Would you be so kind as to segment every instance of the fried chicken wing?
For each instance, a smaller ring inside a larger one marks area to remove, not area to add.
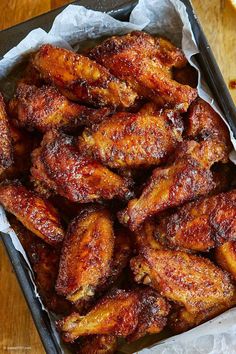
[[[119,213],[119,221],[125,225],[128,225],[133,232],[143,223],[145,219],[166,209],[180,205],[199,196],[206,194],[213,189],[215,185],[213,179],[212,173],[209,169],[212,163],[213,158],[209,143],[201,145],[194,141],[190,141],[182,144],[178,152],[176,152],[174,161],[165,167],[156,168],[153,172],[151,177],[147,183],[139,199],[132,199],[124,210]]]
[[[69,132],[80,126],[98,123],[111,112],[108,108],[94,109],[86,107],[70,101],[65,97],[54,87],[46,85],[39,87],[22,84],[17,86],[15,97],[10,101],[9,107],[10,111],[15,118],[15,123],[19,126],[32,130],[36,129],[43,133],[52,129],[56,129],[60,128]]]
[[[56,209],[45,199],[33,192],[28,190],[19,183],[15,182],[0,184],[0,202],[7,211],[16,216],[16,217],[24,226],[46,242],[53,246],[59,245],[64,237],[64,232],[61,225],[59,215]]]
[[[138,95],[124,82],[116,78],[105,68],[95,62],[84,56],[62,48],[55,47],[48,44],[42,46],[33,58],[32,64],[39,72],[42,79],[43,79],[48,83],[55,85],[64,95],[70,99],[82,102],[96,106],[107,106],[123,108],[129,107],[133,105]]]
[[[0,138],[1,136],[0,143],[0,168],[3,169],[10,167],[13,163],[13,159],[12,142],[10,133],[10,129],[7,116],[4,102],[3,97],[0,92]]]
[[[45,243],[28,230],[12,215],[8,215],[8,219],[11,225],[18,237],[22,245],[26,252],[32,267],[35,274],[35,279],[37,288],[45,306],[50,310],[56,313],[65,315],[70,313],[72,310],[72,306],[67,300],[60,296],[56,294],[55,288],[55,284],[58,272],[59,263],[60,255],[60,248],[54,248],[49,245]]]
[[[189,139],[197,139],[197,141],[206,140],[210,140],[215,141],[214,148],[214,154],[218,156],[218,161],[227,162],[229,154],[232,149],[232,145],[230,139],[229,132],[226,125],[222,119],[207,102],[200,98],[199,98],[191,104],[188,114],[187,127],[185,134]]]
[[[159,238],[169,247],[199,251],[203,252],[220,245],[231,240],[236,240],[236,190],[214,196],[208,197],[186,204],[171,216],[161,220],[161,226],[156,230],[157,234],[160,232]]]
[[[145,166],[157,165],[165,161],[168,155],[172,153],[177,144],[182,140],[182,135],[183,127],[182,120],[179,114],[172,110],[159,111],[155,110],[155,105],[149,104],[138,113],[118,112],[109,119],[96,126],[91,129],[85,129],[82,135],[79,139],[79,146],[81,150],[92,155],[96,159],[100,161],[104,164],[112,168],[135,168]]]
[[[169,69],[174,66],[181,66],[186,64],[186,60],[180,50],[176,48],[166,40],[159,39],[155,39],[146,33],[136,31],[126,35],[118,37],[112,37],[106,40],[100,45],[91,50],[90,54],[90,58],[109,69],[112,74],[121,79],[126,81],[139,95],[150,99],[159,104],[163,105],[167,104],[181,111],[186,111],[189,105],[197,96],[197,91],[189,86],[180,84],[172,79]]]
[[[21,177],[26,175],[29,173],[31,162],[30,156],[33,149],[37,146],[38,142],[38,138],[29,133],[17,128],[10,124],[10,133],[12,141],[13,149],[13,154],[14,164],[7,168],[0,167],[0,181],[3,181],[5,179],[13,179]]]
[[[218,265],[222,268],[229,272],[235,281],[236,281],[236,241],[230,241],[225,243],[221,246],[216,248],[215,251],[215,259]]]
[[[129,186],[129,180],[123,178],[104,167],[99,163],[82,155],[77,149],[74,138],[55,131],[51,131],[46,133],[40,147],[32,153],[32,159],[33,165],[31,171],[34,181],[39,184],[40,191],[44,187],[70,200],[76,202],[86,203],[102,199],[111,199],[115,197],[125,198],[130,195]]]
[[[148,288],[143,288],[130,291],[118,290],[100,300],[94,308],[86,316],[81,316],[77,313],[73,313],[69,316],[59,321],[58,322],[58,328],[62,331],[63,339],[68,342],[72,342],[79,337],[95,334],[112,335],[120,337],[129,337],[132,341],[132,333],[135,339],[148,333],[157,333],[161,331],[166,324],[166,317],[169,311],[169,306],[166,300],[153,290]]]
[[[194,313],[208,309],[217,304],[221,304],[228,303],[234,295],[234,288],[230,281],[229,276],[215,265],[208,259],[203,258],[199,256],[189,254],[181,251],[163,250],[154,250],[150,248],[146,248],[141,254],[131,260],[131,268],[134,274],[135,280],[139,283],[147,283],[158,291],[163,296],[185,307],[189,312]]]
[[[112,354],[116,352],[117,348],[117,340],[116,336],[110,335],[93,335],[83,338],[79,344],[79,349],[75,352],[78,354]]]
[[[56,287],[57,293],[64,296],[73,303],[90,300],[94,296],[95,292],[99,285],[104,283],[110,273],[110,269],[114,246],[114,234],[111,217],[107,209],[100,209],[92,208],[89,210],[85,210],[82,215],[74,219],[70,225],[63,245],[58,277]]]

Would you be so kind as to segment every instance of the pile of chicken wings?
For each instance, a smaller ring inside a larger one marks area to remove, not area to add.
[[[64,341],[72,343],[70,348],[77,353],[98,354],[115,353],[120,337],[130,342],[149,334],[159,333],[166,327],[174,333],[183,332],[236,305],[236,194],[233,164],[229,162],[229,154],[232,148],[228,130],[220,116],[196,94],[197,79],[195,71],[188,63],[182,51],[165,39],[137,31],[125,35],[108,38],[95,47],[80,54],[47,44],[31,55],[26,68],[16,86],[14,96],[7,103],[0,95],[0,202],[8,213],[9,220],[27,253],[33,269],[38,290],[47,308],[60,316],[57,325]]]

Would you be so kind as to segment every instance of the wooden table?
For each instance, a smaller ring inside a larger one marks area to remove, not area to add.
[[[38,335],[11,266],[1,243],[0,244],[0,300],[1,304],[0,309],[0,353],[23,354],[42,354],[44,351]],[[231,6],[228,0],[213,0],[209,1],[201,0],[192,0],[193,4],[201,22],[220,67],[227,85],[231,79],[236,79],[236,47],[235,43],[236,33],[236,11]],[[8,27],[56,7],[70,2],[71,1],[59,0],[0,0],[0,30]],[[236,90],[231,90],[232,97],[236,103]]]

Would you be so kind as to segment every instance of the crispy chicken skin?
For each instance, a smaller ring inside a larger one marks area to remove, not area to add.
[[[0,168],[3,169],[10,167],[13,163],[13,159],[12,142],[10,133],[10,129],[6,112],[4,100],[2,95],[0,92]]]
[[[208,309],[217,304],[223,304],[227,303],[232,299],[234,287],[231,283],[228,275],[216,266],[208,259],[203,258],[199,256],[189,254],[181,251],[163,250],[154,250],[150,248],[146,248],[141,254],[131,260],[131,268],[134,274],[135,280],[139,283],[147,283],[158,291],[168,299],[177,303],[185,307],[189,312],[194,313]]]
[[[169,69],[174,66],[181,66],[186,64],[186,60],[180,50],[176,48],[166,40],[156,39],[146,33],[137,31],[126,35],[118,37],[112,37],[106,40],[100,45],[91,50],[90,54],[90,58],[96,61],[110,70],[110,72],[119,78],[126,81],[139,95],[150,99],[159,104],[163,105],[167,104],[181,111],[186,111],[190,104],[197,96],[197,91],[189,86],[180,84],[172,79]]]
[[[29,133],[17,128],[10,123],[10,133],[12,141],[13,149],[13,154],[14,164],[7,168],[0,167],[0,181],[3,181],[5,179],[13,179],[21,177],[26,175],[29,173],[31,162],[30,156],[33,149],[37,146],[38,140],[35,136],[29,135]]]
[[[171,207],[175,207],[197,197],[208,193],[215,186],[212,174],[209,168],[214,160],[210,147],[208,143],[200,144],[194,141],[184,142],[176,153],[174,162],[164,167],[159,167],[154,170],[139,199],[132,199],[124,210],[118,214],[120,222],[128,226],[133,232],[143,223],[145,219]]]
[[[111,199],[115,197],[126,198],[130,193],[128,186],[129,182],[127,179],[123,178],[104,167],[99,163],[82,155],[78,150],[75,143],[75,139],[64,134],[54,131],[50,131],[45,134],[40,148],[36,149],[32,154],[32,166],[31,171],[34,181],[39,184],[40,190],[45,187],[50,190],[54,191],[55,193],[65,197],[71,201],[85,203],[103,199]]]
[[[8,219],[10,222],[12,228],[13,228],[26,252],[32,267],[35,274],[35,278],[37,287],[44,304],[48,309],[58,314],[69,314],[72,310],[72,306],[67,300],[60,296],[56,294],[55,288],[55,284],[58,272],[59,263],[60,255],[60,248],[54,248],[44,242],[38,238],[32,233],[28,230],[12,215],[8,215]]]
[[[236,281],[236,241],[229,241],[220,246],[215,249],[215,260],[218,265],[225,270],[229,272],[235,281]]]
[[[231,240],[236,240],[236,189],[227,193],[223,193],[186,204],[171,216],[161,220],[161,226],[156,230],[157,236],[160,232],[159,238],[166,246],[203,252],[220,245]]]
[[[76,352],[76,354],[112,354],[116,352],[117,348],[117,340],[116,336],[110,335],[93,335],[82,338],[80,343],[79,344],[79,348]]]
[[[188,112],[187,127],[185,132],[185,136],[190,139],[197,139],[197,141],[211,140],[215,142],[214,149],[214,153],[218,155],[218,161],[228,162],[228,158],[229,154],[232,149],[232,145],[230,139],[229,132],[226,125],[223,121],[221,117],[217,114],[209,104],[202,99],[198,97],[191,105]]]
[[[112,335],[120,337],[128,337],[128,340],[136,339],[148,333],[159,333],[166,324],[166,317],[169,311],[169,306],[166,300],[150,288],[141,288],[128,291],[118,290],[102,298],[90,312],[86,316],[81,316],[77,313],[73,313],[69,316],[59,321],[58,322],[58,328],[62,331],[63,339],[67,342],[71,342],[80,337],[95,334]]]
[[[14,98],[10,101],[9,108],[10,111],[15,118],[14,120],[16,125],[26,128],[29,130],[37,130],[43,133],[55,128],[56,129],[60,128],[68,132],[72,131],[80,126],[89,125],[100,122],[104,117],[108,115],[110,111],[108,108],[94,109],[86,107],[70,101],[65,97],[54,87],[45,85],[39,88],[35,86],[20,84],[17,88]]]
[[[35,55],[32,61],[33,66],[39,71],[41,78],[45,80],[48,83],[55,85],[64,95],[70,99],[78,101],[95,106],[107,106],[123,108],[129,107],[133,105],[138,95],[125,83],[116,78],[105,68],[95,62],[84,56],[62,48],[55,47],[48,44],[47,45],[43,45]]]
[[[165,161],[168,155],[172,153],[177,144],[182,140],[182,135],[183,127],[182,120],[179,114],[172,110],[156,111],[154,104],[148,104],[138,113],[119,112],[92,129],[86,128],[79,140],[79,146],[81,150],[86,153],[90,153],[94,158],[100,161],[104,164],[112,168],[134,168],[157,165]]]
[[[110,214],[107,209],[100,209],[93,208],[83,211],[82,214],[73,220],[69,227],[63,246],[60,262],[59,272],[56,287],[57,293],[64,296],[73,303],[78,303],[82,301],[86,301],[93,297],[97,288],[106,281],[110,271],[114,246],[114,234],[112,222]]]
[[[16,216],[16,217],[23,225],[37,236],[52,246],[58,245],[64,239],[64,232],[61,225],[59,215],[55,208],[46,200],[32,191],[28,190],[18,182],[11,182],[0,185],[0,202],[7,211]]]

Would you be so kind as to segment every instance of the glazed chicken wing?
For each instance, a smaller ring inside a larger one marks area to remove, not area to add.
[[[34,181],[39,185],[40,191],[46,188],[72,201],[85,203],[103,199],[111,199],[115,197],[123,198],[129,196],[130,192],[128,187],[130,182],[127,179],[123,178],[104,167],[99,163],[82,155],[76,147],[74,138],[55,131],[51,131],[46,133],[40,147],[32,153],[32,159],[33,165],[31,171]]]
[[[124,210],[119,213],[119,221],[125,225],[128,225],[133,232],[143,223],[145,219],[166,209],[180,205],[201,195],[207,194],[210,190],[214,188],[213,176],[209,168],[212,163],[212,153],[208,143],[205,145],[201,145],[196,142],[192,141],[183,143],[179,150],[175,155],[175,161],[164,167],[156,168],[153,172],[151,177],[147,183],[139,199],[132,199]]]
[[[222,246],[216,248],[215,253],[215,259],[218,265],[222,268],[229,272],[235,281],[236,281],[236,241],[225,242]]]
[[[177,144],[182,140],[182,133],[183,127],[181,118],[178,113],[170,110],[160,111],[155,110],[155,106],[151,104],[147,104],[139,113],[130,113],[120,112],[114,115],[109,119],[105,120],[101,124],[90,129],[85,129],[82,135],[79,139],[79,146],[81,150],[92,155],[96,159],[100,161],[104,164],[112,168],[134,168],[155,165],[157,165],[165,161],[168,155],[172,153]]]
[[[92,208],[89,210],[85,210],[82,215],[74,219],[70,225],[64,242],[62,252],[56,288],[58,294],[63,295],[74,304],[89,300],[93,297],[97,288],[106,281],[110,271],[114,246],[114,233],[110,213],[105,209],[97,209]]]
[[[218,195],[204,198],[185,205],[172,215],[161,220],[161,226],[156,229],[157,236],[159,230],[159,236],[162,242],[169,247],[199,251],[207,251],[228,241],[232,240],[236,240],[236,190],[225,193],[222,193]]]
[[[0,202],[7,211],[16,216],[17,219],[28,229],[41,239],[53,246],[59,245],[64,237],[64,232],[61,225],[59,215],[55,208],[49,202],[33,192],[28,190],[23,186],[20,183],[7,183],[0,185]]]
[[[122,337],[126,337],[134,335],[135,339],[140,337],[148,333],[157,333],[162,330],[166,323],[166,317],[169,311],[169,304],[160,295],[151,289],[147,288],[143,288],[130,291],[118,290],[100,300],[94,308],[86,316],[81,316],[76,312],[58,322],[58,328],[62,331],[63,339],[69,343],[80,337],[95,334],[112,335]]]
[[[133,105],[137,96],[137,94],[124,82],[116,78],[105,68],[95,62],[84,56],[62,48],[55,47],[48,44],[42,46],[33,58],[32,64],[39,72],[42,79],[43,79],[48,83],[55,85],[64,95],[70,99],[95,106],[107,106],[123,108],[129,107]]]
[[[18,126],[27,128],[28,130],[32,130],[36,129],[43,133],[52,129],[56,129],[60,128],[69,132],[82,125],[91,125],[100,122],[103,118],[109,114],[110,110],[106,108],[96,109],[89,108],[70,101],[65,97],[54,87],[45,85],[39,88],[35,86],[26,85],[25,83],[17,86],[15,97],[10,102],[9,109],[15,119],[15,122]]]
[[[4,103],[3,97],[0,92],[0,145],[0,169],[4,169],[10,167],[13,163],[13,159],[12,142],[10,133],[10,129]]]
[[[165,250],[154,250],[150,248],[146,248],[141,254],[131,260],[131,268],[134,274],[135,280],[140,283],[147,283],[158,291],[168,299],[177,303],[185,307],[189,312],[193,313],[206,310],[218,304],[228,303],[232,299],[234,292],[234,288],[230,281],[229,276],[216,266],[208,259],[202,258],[198,256],[179,251]]]
[[[76,352],[76,354],[112,354],[116,352],[117,348],[117,340],[116,336],[110,335],[93,335],[82,338],[79,344],[79,348]]]
[[[46,305],[48,309],[56,313],[66,315],[72,311],[72,306],[67,300],[60,296],[56,294],[55,288],[55,284],[58,272],[60,255],[60,248],[54,248],[44,242],[38,238],[32,233],[28,230],[12,215],[8,215],[8,219],[13,229],[16,233],[20,241],[26,252],[34,272],[35,276],[36,285],[40,295],[42,298],[44,305]]]
[[[156,39],[145,33],[136,31],[126,35],[118,37],[112,37],[106,40],[100,45],[94,48],[90,53],[90,58],[96,61],[110,70],[112,74],[121,79],[126,81],[139,95],[150,99],[159,104],[163,105],[167,104],[181,111],[186,111],[189,105],[197,96],[197,91],[189,86],[180,84],[172,79],[169,71],[172,66],[181,66],[186,64],[186,60],[180,50],[176,48],[165,40]]]

